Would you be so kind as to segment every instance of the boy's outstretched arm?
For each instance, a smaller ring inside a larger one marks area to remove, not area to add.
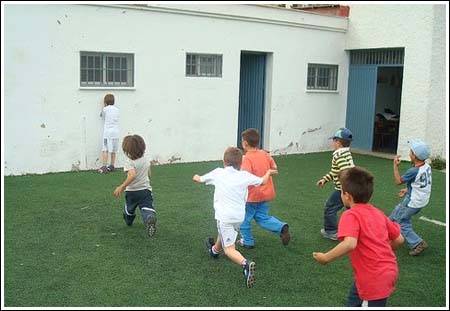
[[[262,177],[263,181],[261,184],[263,185],[267,183],[269,180],[271,175],[278,174],[278,171],[275,169],[268,169],[265,175]]]
[[[325,175],[319,180],[316,182],[316,186],[321,187],[322,187],[329,181],[333,179],[333,173],[334,175],[333,171],[331,171]]]
[[[403,183],[399,172],[398,167],[401,161],[399,155],[397,155],[394,157],[393,164],[393,168],[394,178],[397,185],[399,185]]]
[[[270,168],[274,170],[277,170],[277,165],[273,158],[271,156],[270,158],[270,162],[271,166]]]
[[[316,182],[316,186],[322,187],[322,186],[328,181],[323,178],[320,179],[320,180]]]
[[[404,239],[402,235],[400,233],[399,236],[395,239],[390,241],[391,248],[394,250],[398,249],[404,242]]]
[[[346,254],[354,249],[357,245],[357,239],[352,237],[345,237],[344,240],[331,250],[326,253],[317,252],[313,252],[313,256],[315,260],[319,262],[320,264],[324,265]]]
[[[117,187],[113,193],[114,195],[118,197],[125,188],[133,181],[136,176],[136,170],[134,169],[129,169],[127,173],[127,177],[125,181],[119,186]]]
[[[200,183],[201,183],[200,176],[197,174],[195,174],[192,179],[193,179],[193,181]]]

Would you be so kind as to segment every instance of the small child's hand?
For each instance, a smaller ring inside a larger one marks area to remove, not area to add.
[[[200,176],[196,174],[195,174],[192,179],[194,180],[192,181],[198,182],[202,182],[200,180]]]
[[[401,189],[398,193],[398,197],[404,197],[407,192],[407,188],[405,188]]]
[[[122,191],[122,187],[120,186],[119,186],[114,190],[113,194],[114,196],[119,197]]]
[[[322,180],[321,178],[318,182],[317,180],[316,186],[321,187],[326,183],[326,180],[322,178]]]
[[[394,165],[398,166],[401,162],[400,157],[400,155],[397,155],[395,156],[393,162],[394,160]]]
[[[328,262],[328,261],[325,254],[320,252],[313,252],[313,258],[318,262],[323,265],[327,264]]]

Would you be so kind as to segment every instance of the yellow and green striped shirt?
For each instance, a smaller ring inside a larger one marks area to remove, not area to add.
[[[327,182],[332,180],[335,186],[335,190],[341,190],[341,185],[338,179],[338,173],[345,169],[350,168],[355,166],[351,155],[350,148],[340,148],[334,151],[332,160],[331,164],[331,168],[330,172],[323,177]]]

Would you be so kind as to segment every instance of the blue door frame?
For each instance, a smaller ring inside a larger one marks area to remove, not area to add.
[[[241,57],[239,99],[238,130],[237,137],[237,146],[242,148],[241,139],[241,135],[242,131],[248,128],[255,128],[259,130],[260,134],[260,148],[262,148],[264,139],[264,135],[265,83],[266,61],[266,54],[241,52]]]

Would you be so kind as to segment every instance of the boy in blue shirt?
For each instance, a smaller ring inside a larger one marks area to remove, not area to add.
[[[432,175],[431,166],[424,161],[430,156],[431,151],[428,145],[424,142],[420,140],[412,140],[407,143],[410,149],[409,155],[413,166],[409,169],[401,176],[398,169],[400,162],[400,156],[395,157],[393,163],[393,170],[395,181],[398,185],[402,184],[406,184],[407,188],[401,189],[398,195],[404,198],[402,202],[396,206],[389,217],[392,220],[400,224],[401,228],[401,232],[407,243],[410,249],[409,254],[415,257],[424,251],[429,245],[412,229],[411,217],[419,213],[428,203],[431,195]]]

